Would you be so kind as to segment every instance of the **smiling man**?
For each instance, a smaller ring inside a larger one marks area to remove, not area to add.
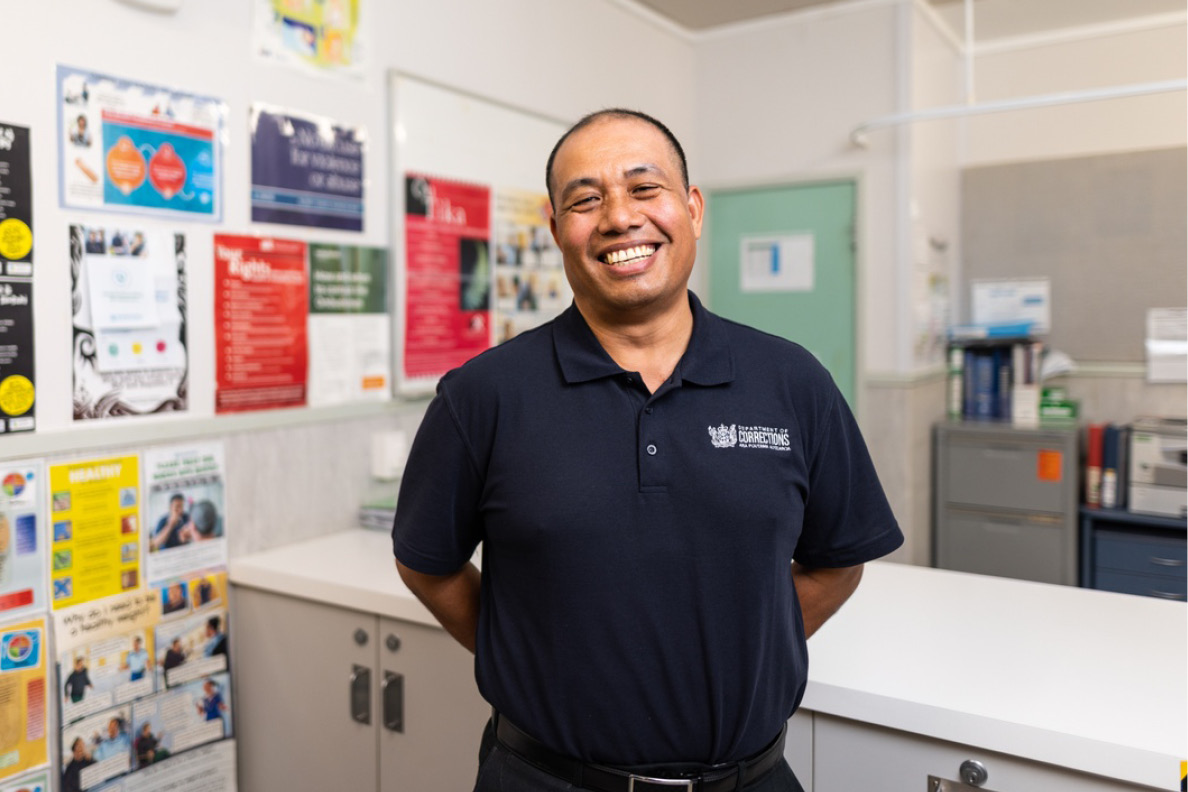
[[[557,319],[489,351],[443,377],[413,444],[392,533],[401,578],[460,643],[475,652],[478,687],[496,712],[483,739],[476,791],[526,792],[570,789],[782,792],[802,789],[783,759],[784,725],[801,701],[807,677],[807,639],[853,594],[864,563],[894,550],[903,541],[853,417],[826,371],[800,346],[714,316],[687,289],[705,209],[702,193],[688,182],[684,151],[665,125],[639,112],[615,109],[588,115],[563,136],[548,159],[546,179],[553,210],[552,224],[575,303]],[[480,542],[484,547],[482,573],[469,560]]]

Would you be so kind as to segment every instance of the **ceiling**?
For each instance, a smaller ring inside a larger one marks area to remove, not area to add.
[[[1153,15],[1186,12],[1186,0],[975,0],[974,16],[975,40],[985,41],[1082,26],[1104,24]],[[842,4],[848,0],[634,0],[690,31],[700,32],[735,23],[752,21],[815,7]],[[928,0],[945,22],[959,35],[964,35],[964,0]]]

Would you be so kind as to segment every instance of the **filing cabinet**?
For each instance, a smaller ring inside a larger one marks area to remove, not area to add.
[[[1077,514],[1079,485],[1078,432],[1075,425],[1032,428],[1016,427],[999,422],[941,422],[934,426],[933,566],[941,568],[1073,586],[1078,583]]]

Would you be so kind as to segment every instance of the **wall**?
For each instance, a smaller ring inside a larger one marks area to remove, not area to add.
[[[361,81],[310,76],[256,60],[250,50],[254,3],[239,0],[189,0],[176,15],[145,12],[112,0],[47,0],[4,4],[5,61],[13,67],[0,85],[0,119],[33,129],[36,353],[39,433],[0,439],[0,456],[77,455],[92,447],[140,446],[153,440],[198,436],[226,440],[232,555],[348,527],[368,479],[369,436],[381,429],[416,426],[423,404],[293,411],[213,419],[212,225],[185,224],[190,250],[191,416],[143,417],[86,427],[71,425],[70,312],[67,226],[86,217],[57,206],[55,65],[61,63],[221,98],[229,105],[225,154],[225,213],[219,232],[265,234],[387,247],[390,237],[386,82],[389,69],[399,70],[556,117],[572,118],[606,105],[638,106],[661,117],[696,151],[693,47],[684,37],[610,1],[577,5],[539,0],[503,0],[499,2],[368,0],[363,42],[370,63]],[[368,130],[365,233],[356,234],[249,223],[248,107],[257,101],[328,116]],[[629,56],[606,57],[610,47]]]

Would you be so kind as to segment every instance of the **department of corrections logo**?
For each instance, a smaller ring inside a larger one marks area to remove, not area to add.
[[[732,424],[728,426],[723,423],[716,427],[708,426],[708,432],[714,448],[732,448],[732,447],[781,451],[791,451],[789,429],[764,426],[748,426]]]
[[[734,447],[737,443],[737,433],[735,425],[727,426],[722,424],[717,427],[709,426],[708,430],[712,443],[715,448],[721,448]]]

